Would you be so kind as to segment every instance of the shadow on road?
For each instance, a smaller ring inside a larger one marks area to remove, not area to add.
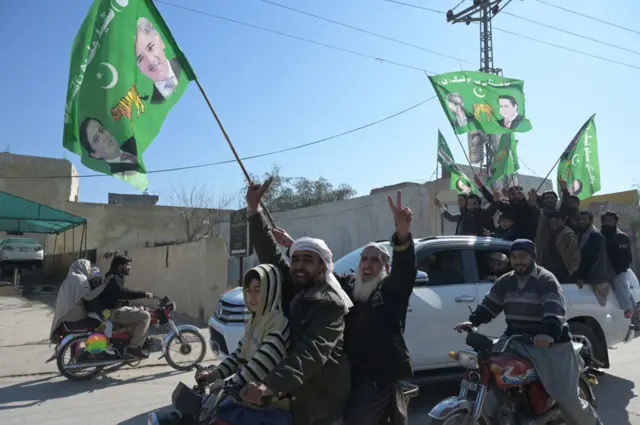
[[[600,383],[594,387],[594,391],[598,405],[597,411],[603,422],[608,424],[623,425],[632,425],[629,415],[627,407],[632,399],[636,397],[634,391],[635,385],[632,381],[616,376],[607,374],[598,378]]]
[[[53,380],[60,377],[55,376],[40,378],[29,381],[17,383],[6,387],[0,388],[0,411],[4,410],[24,408],[37,405],[45,401],[70,397],[81,393],[85,393],[110,387],[133,383],[149,381],[182,373],[181,371],[168,371],[133,377],[124,379],[120,379],[107,375],[102,375],[90,381],[82,382],[73,382],[66,380]]]

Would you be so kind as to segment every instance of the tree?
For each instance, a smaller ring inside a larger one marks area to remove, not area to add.
[[[196,184],[190,188],[181,187],[173,192],[169,199],[169,204],[183,217],[184,223],[186,242],[196,241],[205,236],[217,236],[219,233],[219,225],[223,218],[224,211],[233,201],[236,196],[222,195],[215,197],[204,184]]]
[[[261,176],[251,176],[253,181],[261,182],[271,177],[274,179],[270,188],[263,198],[263,202],[268,210],[274,212],[278,212],[307,207],[320,204],[353,198],[358,193],[352,187],[346,184],[341,184],[336,187],[325,178],[321,177],[317,180],[311,180],[304,177],[283,177],[280,172],[280,166],[273,165],[271,171]]]

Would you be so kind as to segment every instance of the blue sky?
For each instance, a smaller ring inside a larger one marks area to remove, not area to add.
[[[208,94],[241,156],[277,150],[331,136],[396,113],[433,95],[433,90],[422,72],[256,30],[163,4],[157,5]],[[521,163],[543,177],[589,115],[596,113],[602,181],[602,193],[630,189],[638,180],[637,162],[640,152],[632,127],[639,117],[634,102],[640,71],[494,31],[494,64],[504,70],[504,76],[525,80],[527,114],[535,129],[518,137]],[[9,144],[11,153],[69,158],[83,175],[95,173],[82,166],[78,157],[62,148],[63,109],[69,70],[69,55],[73,39],[90,6],[91,0],[23,0],[3,2],[0,8],[0,30],[5,64],[0,70],[5,100],[1,121],[3,150]],[[174,3],[439,73],[479,67],[479,38],[477,26],[449,25],[441,15],[380,0],[277,0],[283,4],[461,58],[471,63],[462,63],[285,10],[258,0],[165,0]],[[245,162],[251,173],[263,173],[277,163],[285,176],[325,177],[336,184],[349,183],[363,196],[372,188],[404,181],[430,180],[435,168],[436,132],[441,128],[459,162],[465,159],[438,102],[434,101],[373,127],[311,147]],[[149,170],[229,160],[232,155],[194,83],[169,115],[159,136],[144,155]],[[572,15],[534,0],[512,2],[505,11],[640,52],[640,35]],[[165,199],[181,187],[205,184],[214,194],[234,194],[243,186],[243,176],[236,163],[206,168],[149,175],[150,191]],[[640,67],[640,54],[625,52],[504,15],[496,18],[493,26]],[[636,0],[546,0],[639,31],[640,2]],[[136,193],[134,188],[111,177],[81,179],[80,201],[107,202],[107,192]],[[443,10],[456,6],[458,0],[405,0],[417,5]],[[523,166],[521,173],[534,174]]]

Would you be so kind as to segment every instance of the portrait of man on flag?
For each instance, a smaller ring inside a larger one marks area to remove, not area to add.
[[[140,72],[151,79],[154,83],[153,93],[151,97],[150,103],[154,104],[163,103],[176,91],[182,69],[178,58],[167,59],[164,42],[156,28],[147,18],[141,17],[137,22],[135,40],[135,46],[136,62]]]

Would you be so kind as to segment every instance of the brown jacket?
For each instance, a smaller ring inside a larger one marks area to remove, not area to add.
[[[556,245],[559,251],[569,276],[573,276],[580,266],[580,249],[578,240],[573,230],[566,226],[559,232],[556,238]],[[544,230],[544,238],[540,238],[540,234],[536,239],[536,247],[539,260],[539,264],[543,266],[548,263],[548,255],[546,243],[550,235],[547,227],[545,225]],[[540,221],[541,224],[547,224],[547,219],[541,214]],[[542,230],[539,226],[539,232]]]
[[[283,307],[288,314],[291,331],[290,347],[283,361],[264,379],[265,385],[280,396],[291,396],[291,405],[294,425],[331,425],[342,417],[351,389],[351,376],[349,364],[343,349],[345,321],[344,305],[337,294],[327,284],[296,292],[290,277],[290,269],[285,257],[279,250],[261,213],[255,213],[249,216],[250,234],[251,242],[260,262],[273,264],[281,269],[284,281],[283,296]]]

